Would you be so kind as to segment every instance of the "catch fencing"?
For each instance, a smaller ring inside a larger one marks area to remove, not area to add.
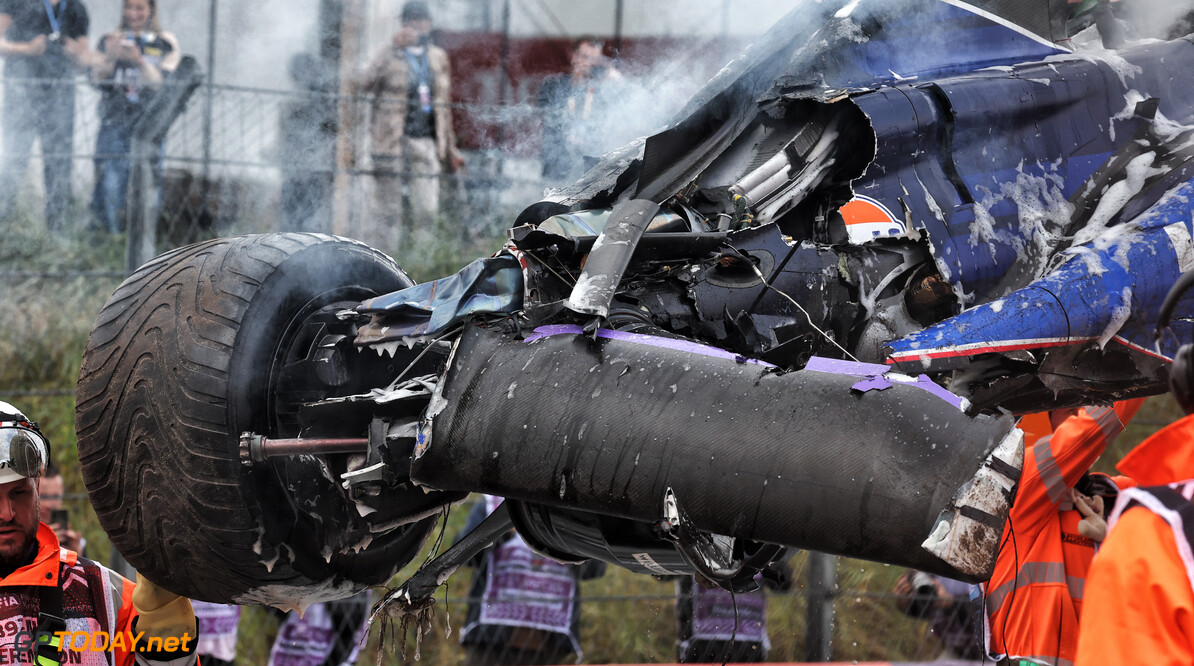
[[[808,586],[808,554],[801,553],[792,558],[794,587],[785,591],[765,590],[765,622],[769,645],[766,653],[748,652],[751,657],[742,660],[785,663],[828,661],[932,662],[943,656],[946,648],[926,619],[906,615],[898,609],[901,598],[891,592],[891,581],[902,569],[840,559],[837,568],[844,584],[824,595]],[[678,641],[677,586],[675,580],[663,580],[610,568],[603,577],[581,582],[578,623],[581,664],[675,663],[679,660]],[[462,568],[437,595],[428,633],[417,639],[413,623],[404,631],[398,619],[385,620],[379,613],[355,664],[409,664],[418,661],[431,664],[572,663],[577,656],[541,648],[543,636],[529,631],[509,632],[501,642],[483,642],[462,646],[462,637],[470,633],[468,608],[481,600],[469,597],[472,570]],[[246,608],[239,631],[239,651],[247,663],[263,663],[276,637],[276,620],[270,610]],[[811,645],[808,631],[809,607],[828,602],[836,619],[829,642],[823,646]],[[532,603],[569,605],[569,600],[534,593]],[[336,634],[338,641],[351,641],[356,634],[353,627],[344,626]],[[374,590],[372,601],[376,604],[384,590]]]
[[[284,230],[317,231],[358,238],[391,255],[416,279],[431,279],[452,272],[475,257],[489,255],[501,245],[503,233],[520,208],[541,198],[546,184],[540,177],[538,159],[492,149],[466,151],[467,171],[442,176],[440,216],[405,239],[388,227],[393,218],[378,208],[364,122],[337,132],[340,117],[366,116],[367,100],[311,91],[289,91],[207,84],[193,62],[186,60],[155,100],[158,112],[145,115],[130,155],[131,170],[122,232],[107,232],[90,206],[95,186],[100,90],[80,77],[76,81],[73,143],[70,147],[71,193],[64,225],[51,231],[44,219],[43,153],[47,148],[35,143],[15,205],[0,222],[0,306],[17,315],[0,327],[0,358],[6,366],[0,378],[0,394],[15,398],[71,397],[79,355],[96,314],[124,276],[156,254],[209,238]],[[534,117],[535,109],[461,106],[456,115],[480,119]],[[0,96],[13,94],[24,86],[0,77]],[[1,136],[4,151],[10,142]]]
[[[368,100],[313,91],[289,91],[205,84],[189,91],[181,71],[154,101],[173,96],[178,109],[166,107],[142,125],[164,124],[144,129],[152,148],[143,155],[132,149],[133,177],[127,197],[129,210],[142,202],[150,207],[152,247],[128,258],[127,265],[118,268],[127,272],[156,253],[213,236],[286,230],[320,231],[355,237],[393,254],[400,254],[399,238],[378,225],[393,218],[375,202],[374,185],[378,172],[370,160],[366,127]],[[540,177],[539,159],[498,149],[466,148],[466,170],[441,176],[441,208],[436,230],[449,242],[498,237],[520,208],[541,198],[546,184]],[[81,79],[77,81],[74,141],[71,150],[72,194],[66,227],[58,232],[84,246],[106,245],[85,232],[96,231],[97,221],[89,208],[94,188],[99,90]],[[25,232],[45,228],[41,214],[43,197],[41,154],[34,148],[15,219],[0,220],[2,226],[20,225]],[[528,126],[538,114],[532,107],[497,108],[481,105],[454,105],[456,116],[483,122],[500,117],[504,123]],[[126,210],[124,231],[133,235],[142,211]],[[137,181],[138,158],[149,160],[153,177]],[[196,68],[195,84],[203,80]]]

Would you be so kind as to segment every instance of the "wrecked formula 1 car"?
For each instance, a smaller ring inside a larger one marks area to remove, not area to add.
[[[523,211],[502,251],[441,280],[415,286],[389,258],[354,241],[315,234],[276,234],[215,240],[170,252],[141,267],[119,288],[99,317],[83,358],[76,423],[83,474],[101,522],[131,564],[172,590],[202,600],[296,606],[385,582],[415,555],[444,508],[477,491],[506,497],[503,508],[404,588],[402,602],[415,609],[469,554],[513,525],[532,547],[565,561],[596,558],[647,573],[695,573],[728,589],[747,589],[758,572],[792,546],[899,564],[973,581],[989,576],[1022,461],[1023,441],[1012,414],[1162,392],[1177,339],[1189,339],[1189,303],[1178,303],[1172,338],[1151,340],[1158,310],[1171,283],[1191,265],[1194,88],[1180,78],[1194,67],[1191,40],[1139,40],[1114,50],[1068,38],[1066,3],[829,0],[803,4],[709,83],[666,130],[604,157],[582,180]]]

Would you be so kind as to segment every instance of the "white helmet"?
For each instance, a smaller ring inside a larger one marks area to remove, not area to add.
[[[25,478],[41,476],[49,459],[49,442],[38,428],[36,423],[31,421],[19,410],[8,403],[0,401],[0,483],[7,483]]]

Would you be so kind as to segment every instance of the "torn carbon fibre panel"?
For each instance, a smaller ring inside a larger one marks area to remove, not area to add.
[[[1015,428],[1010,417],[968,416],[954,403],[919,387],[896,383],[882,390],[856,391],[857,374],[811,371],[780,373],[767,365],[692,343],[605,330],[593,339],[560,328],[527,343],[472,326],[461,339],[443,386],[443,407],[430,426],[430,440],[412,464],[412,478],[421,485],[443,489],[464,489],[649,522],[657,520],[662,497],[672,487],[698,528],[716,533],[903,565],[968,580],[980,580],[993,564],[994,550],[983,565],[960,570],[920,548],[942,514],[958,506],[960,489],[970,484],[991,453]],[[997,540],[1003,528],[997,516],[989,530]]]

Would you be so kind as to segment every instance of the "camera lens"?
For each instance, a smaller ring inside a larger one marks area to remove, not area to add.
[[[909,605],[908,614],[915,616],[923,616],[928,613],[937,596],[937,590],[936,583],[932,575],[922,572],[914,572],[910,579],[910,583],[913,588],[912,598]]]

